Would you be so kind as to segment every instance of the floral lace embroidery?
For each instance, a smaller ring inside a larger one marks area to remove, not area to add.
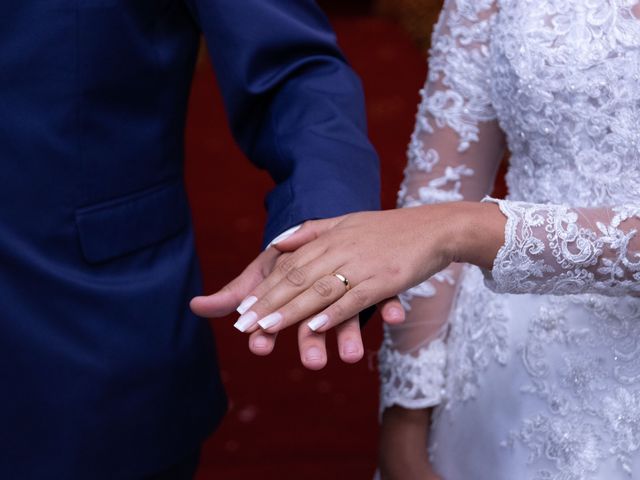
[[[430,298],[436,295],[437,291],[436,289],[430,281],[426,281],[398,295],[400,301],[403,307],[407,312],[411,311],[411,300],[417,297],[426,298]],[[434,280],[440,283],[446,283],[450,285],[454,285],[455,281],[451,273],[450,269],[446,269],[434,275],[431,280]]]
[[[398,195],[398,207],[409,207],[464,199],[464,183],[474,176],[474,169],[464,163],[442,166],[439,150],[431,147],[431,143],[443,129],[450,129],[457,135],[457,153],[468,152],[472,144],[479,142],[479,124],[484,121],[495,120],[495,115],[489,95],[489,80],[486,65],[489,53],[487,43],[495,12],[491,11],[493,0],[448,0],[446,4],[455,6],[444,10],[434,30],[427,83],[421,94],[415,126],[408,149],[408,163]],[[401,353],[387,335],[380,354],[382,393],[381,409],[394,403],[412,408],[431,406],[440,402],[445,374],[438,368],[444,368],[444,345],[442,336],[416,352]],[[457,276],[448,268],[424,282],[400,295],[401,302],[408,312],[412,310],[412,302],[421,299],[431,299],[439,295],[437,284],[453,286]]]
[[[393,348],[391,340],[386,333],[379,355],[381,387],[380,412],[394,404],[413,409],[431,407],[441,402],[444,382],[444,371],[446,363],[446,348],[443,339],[437,339],[433,341],[425,348],[420,349],[417,355],[404,354]]]
[[[588,215],[564,206],[540,205],[509,201],[496,201],[507,218],[505,233],[505,243],[496,256],[491,279],[487,279],[487,285],[498,293],[537,293],[554,294],[604,292],[608,295],[627,295],[640,293],[640,253],[630,248],[630,243],[637,233],[636,229],[623,229],[623,222],[639,216],[640,210],[637,206],[622,206],[613,208],[614,217],[608,223],[598,220],[598,213],[593,211]]]
[[[523,363],[530,376],[530,383],[523,386],[522,392],[538,397],[547,403],[548,409],[523,420],[521,429],[512,431],[504,446],[513,446],[518,440],[529,448],[529,463],[540,467],[534,480],[580,480],[592,478],[602,463],[613,455],[622,471],[632,476],[632,457],[640,448],[640,352],[636,341],[640,333],[640,300],[630,297],[619,299],[597,296],[579,295],[553,298],[539,309],[530,321],[526,341],[519,349]]]
[[[420,145],[419,133],[426,131],[430,133],[434,131],[428,121],[429,115],[434,119],[436,126],[440,128],[449,127],[459,135],[458,151],[462,152],[468,149],[471,143],[478,141],[478,122],[495,120],[495,114],[490,97],[489,78],[486,67],[489,52],[487,47],[494,15],[491,11],[494,1],[463,1],[457,0],[457,8],[444,13],[435,27],[430,56],[428,81],[437,86],[443,86],[428,94],[426,89],[421,91],[423,101],[419,108],[419,120],[411,145]],[[410,149],[410,159],[414,152]]]
[[[460,185],[462,177],[473,177],[474,170],[464,165],[446,169],[444,176],[430,180],[429,185],[420,189],[418,199],[407,197],[407,180],[411,178],[413,171],[431,173],[441,159],[437,149],[425,147],[425,136],[436,132],[430,120],[440,129],[447,127],[453,130],[459,138],[458,151],[463,152],[469,149],[471,143],[478,142],[479,123],[496,119],[489,95],[489,77],[485,68],[489,52],[487,46],[494,14],[488,14],[494,1],[463,1],[457,0],[457,9],[444,10],[434,30],[429,66],[428,86],[434,86],[432,92],[427,87],[420,91],[422,100],[418,108],[415,126],[408,149],[408,167],[398,195],[398,206],[409,206],[455,200],[461,200]],[[442,190],[450,182],[454,183],[453,190]],[[479,20],[481,13],[488,18]]]
[[[466,267],[460,291],[453,314],[455,321],[451,324],[448,341],[449,348],[447,362],[451,367],[451,372],[447,375],[446,394],[447,402],[445,408],[450,409],[458,402],[463,402],[474,398],[481,385],[482,374],[493,361],[505,366],[509,357],[507,319],[502,301],[499,296],[482,287],[482,274],[477,267]]]
[[[419,189],[401,189],[401,204],[435,201],[464,192],[471,174],[477,178],[484,170],[481,164],[458,160],[460,152],[483,147],[476,117],[466,126],[464,109],[478,105],[482,115],[496,116],[507,139],[511,155],[508,175],[509,201],[500,205],[514,209],[505,244],[493,272],[495,285],[502,291],[566,294],[592,291],[596,294],[516,297],[487,292],[471,273],[465,273],[447,341],[447,373],[444,404],[437,415],[452,421],[474,410],[473,398],[498,401],[488,380],[506,372],[524,380],[521,392],[505,392],[517,413],[491,412],[510,426],[503,432],[500,422],[478,425],[478,430],[529,456],[530,465],[517,465],[515,478],[531,480],[586,480],[630,477],[640,455],[640,300],[635,297],[640,279],[635,244],[640,189],[640,21],[631,11],[638,0],[460,0],[446,2],[452,14],[438,25],[446,35],[458,35],[459,43],[443,38],[438,51],[448,52],[449,46],[472,45],[473,53],[460,49],[433,61],[429,78],[437,93],[424,93],[420,116],[410,147],[409,173],[431,172],[421,196]],[[459,143],[445,150],[426,136],[440,128],[454,129]],[[463,164],[474,171],[457,179],[443,174],[443,165],[455,168]],[[428,190],[433,177],[451,178],[435,189],[446,191],[446,195]],[[470,426],[444,425],[464,437]],[[483,8],[494,9],[496,3],[498,12],[492,19],[479,14]],[[481,90],[478,103],[467,102],[475,87]],[[590,207],[612,214],[590,216]],[[512,458],[505,452],[505,468]],[[616,299],[599,295],[624,295]],[[447,68],[447,80],[439,74]]]
[[[640,196],[640,181],[638,155],[640,112],[638,105],[640,94],[640,20],[630,11],[638,0],[498,0],[500,12],[492,32],[490,63],[492,100],[502,129],[507,135],[511,155],[507,181],[510,199],[538,203],[566,204],[583,207],[635,203]]]

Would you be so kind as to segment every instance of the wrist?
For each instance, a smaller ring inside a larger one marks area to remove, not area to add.
[[[429,425],[431,414],[433,408],[429,407],[413,409],[408,408],[397,405],[393,405],[385,409],[382,416],[383,423],[410,426],[415,426],[422,430],[425,425]]]
[[[492,269],[494,260],[499,250],[504,243],[504,233],[506,221],[497,204],[486,202],[456,202],[456,207],[450,226],[452,232],[450,237],[452,240],[451,244],[452,254],[455,262],[459,262],[473,264],[488,270]]]

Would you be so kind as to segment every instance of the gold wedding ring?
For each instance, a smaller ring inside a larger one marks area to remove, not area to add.
[[[339,273],[333,273],[332,275],[339,279],[345,286],[347,292],[351,288],[349,280],[343,275]]]

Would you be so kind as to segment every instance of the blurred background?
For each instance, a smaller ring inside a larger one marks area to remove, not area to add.
[[[300,366],[294,328],[280,336],[274,354],[266,358],[255,357],[247,350],[247,338],[232,327],[235,317],[211,322],[216,335],[223,377],[230,400],[230,409],[221,427],[205,446],[197,479],[288,479],[325,480],[329,478],[370,479],[375,469],[376,458],[378,390],[375,355],[382,336],[380,322],[376,316],[364,331],[366,355],[364,360],[355,365],[342,364],[338,358],[333,334],[329,337],[330,355],[328,367],[319,372],[307,371]],[[426,53],[431,29],[442,3],[437,0],[329,0],[319,2],[329,15],[341,46],[363,82],[367,99],[370,137],[382,158],[383,207],[392,209],[405,162],[405,153],[426,71]],[[212,70],[203,50],[197,69],[192,92],[187,137],[187,180],[196,228],[197,245],[203,268],[206,292],[213,292],[237,275],[259,252],[264,221],[263,198],[272,185],[266,173],[256,170],[235,147],[228,130]]]

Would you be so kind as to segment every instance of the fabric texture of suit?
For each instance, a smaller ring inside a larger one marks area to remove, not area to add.
[[[303,220],[378,208],[378,160],[367,139],[361,85],[341,55],[326,19],[312,0],[11,0],[2,3],[0,22],[0,334],[0,478],[10,480],[138,479],[167,467],[196,449],[222,418],[226,403],[216,364],[214,344],[206,322],[192,315],[187,301],[201,290],[188,204],[183,185],[183,135],[187,101],[201,32],[205,34],[235,138],[252,163],[269,171],[277,185],[267,198],[268,219],[265,241]]]

